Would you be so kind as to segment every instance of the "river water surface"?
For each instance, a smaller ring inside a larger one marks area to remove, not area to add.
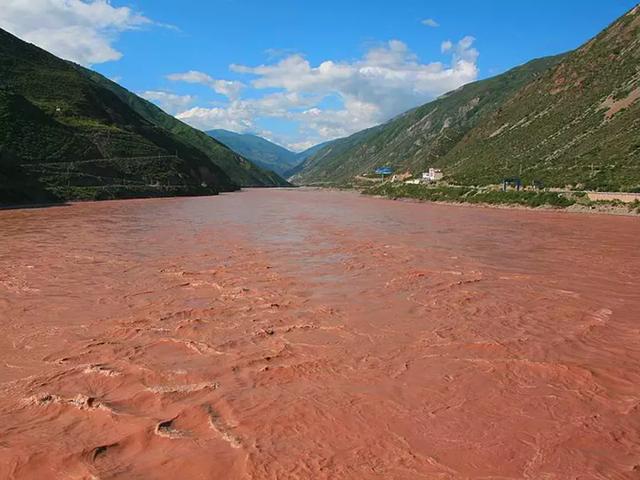
[[[0,212],[0,479],[638,479],[640,472],[640,222],[635,218],[403,203],[340,192],[293,190],[253,190],[216,197],[118,201]]]

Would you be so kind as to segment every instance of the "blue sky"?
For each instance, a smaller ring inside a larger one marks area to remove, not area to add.
[[[371,126],[468,82],[491,76],[536,57],[563,52],[579,46],[636,4],[637,0],[528,1],[486,0],[482,1],[356,0],[218,0],[206,1],[132,0],[3,0],[0,26],[63,57],[88,65],[200,129],[221,128],[257,133],[296,150]]]

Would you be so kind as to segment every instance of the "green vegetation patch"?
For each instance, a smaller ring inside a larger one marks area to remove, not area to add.
[[[58,198],[62,198],[73,201],[91,201],[123,199],[163,197],[182,196],[192,196],[215,195],[217,192],[201,187],[185,185],[181,186],[121,185],[108,185],[104,186],[91,186],[87,187],[71,186],[50,187],[48,192]]]
[[[362,193],[369,195],[378,195],[390,198],[411,198],[426,201],[482,204],[505,205],[518,205],[533,208],[544,206],[563,208],[569,207],[577,202],[577,197],[572,194],[544,191],[489,190],[470,187],[444,186],[432,187],[421,185],[385,183],[365,189]]]

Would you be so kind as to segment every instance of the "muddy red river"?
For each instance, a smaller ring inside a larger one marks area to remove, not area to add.
[[[121,201],[0,212],[0,479],[640,479],[640,221],[635,218],[403,203],[340,192],[292,190],[252,190],[218,197]]]

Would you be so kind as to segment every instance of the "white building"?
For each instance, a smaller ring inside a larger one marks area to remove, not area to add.
[[[426,172],[422,173],[422,180],[426,182],[435,182],[440,180],[444,177],[442,170],[434,168],[429,168],[428,172]]]

